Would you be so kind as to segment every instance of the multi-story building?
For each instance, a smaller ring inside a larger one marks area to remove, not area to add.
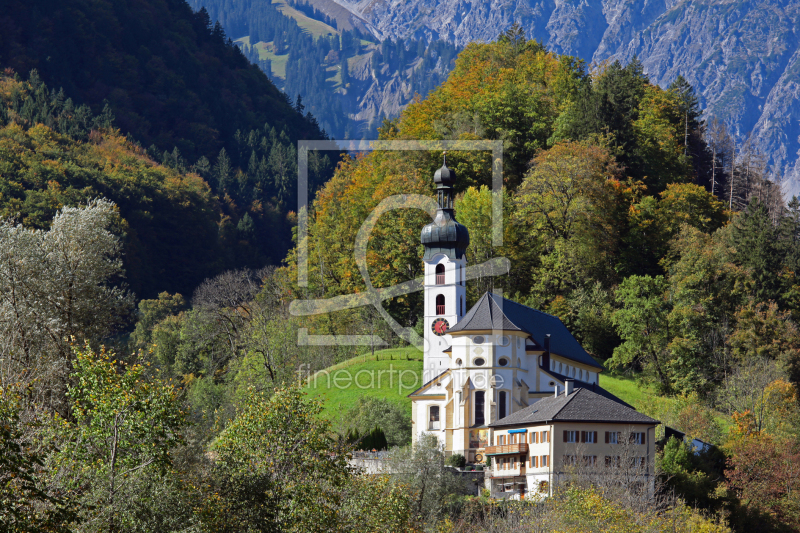
[[[497,425],[547,406],[566,402],[564,409],[570,412],[592,403],[583,399],[592,397],[601,412],[587,411],[585,421],[574,420],[575,429],[565,427],[564,431],[622,432],[627,424],[648,425],[646,441],[652,443],[652,428],[657,422],[641,414],[600,388],[600,374],[603,369],[582,347],[557,317],[514,302],[488,291],[470,308],[466,310],[466,249],[470,241],[467,229],[456,221],[453,205],[454,172],[444,166],[435,173],[439,208],[435,220],[423,228],[421,239],[425,249],[424,257],[425,327],[424,385],[412,393],[412,431],[415,442],[424,432],[436,435],[448,453],[462,453],[470,463],[484,463],[490,446],[499,446],[494,435],[531,435],[547,431],[552,447],[563,444],[552,436],[566,422],[542,419],[540,425],[514,427],[511,433]],[[536,466],[528,474],[510,477],[526,478],[527,490],[537,487],[545,468],[551,477],[566,454],[557,449],[559,455],[536,453],[548,457],[546,467]],[[522,456],[524,452],[493,454],[504,460]],[[557,396],[572,384],[576,389],[567,396]],[[601,425],[614,422],[619,429],[608,429]],[[530,453],[526,447],[527,460],[530,464]]]
[[[493,444],[485,448],[485,456],[493,458],[490,474],[492,495],[520,498],[528,494],[549,494],[553,485],[571,476],[582,474],[607,477],[625,473],[627,483],[633,479],[652,487],[654,481],[652,468],[655,450],[655,428],[658,422],[626,405],[586,388],[573,389],[573,380],[566,380],[566,389],[491,424]]]

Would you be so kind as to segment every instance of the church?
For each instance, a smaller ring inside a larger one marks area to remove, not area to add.
[[[548,494],[570,465],[618,464],[621,453],[640,466],[651,484],[656,422],[601,388],[600,377],[603,368],[579,343],[557,317],[520,304],[488,291],[471,308],[466,307],[466,250],[470,242],[467,228],[456,221],[453,199],[456,175],[444,165],[435,174],[438,208],[435,219],[422,229],[421,240],[424,247],[424,309],[425,333],[423,385],[408,396],[412,399],[412,432],[415,443],[424,432],[436,435],[448,454],[462,454],[471,464],[486,464],[492,458],[489,476],[493,496],[523,498],[527,493]]]

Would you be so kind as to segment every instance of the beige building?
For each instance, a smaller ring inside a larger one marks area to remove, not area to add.
[[[504,469],[494,479],[516,490],[517,495],[548,488],[563,474],[562,461],[595,463],[615,460],[612,441],[606,446],[605,438],[629,441],[629,434],[642,435],[633,461],[652,460],[654,427],[658,422],[642,415],[600,387],[600,377],[603,367],[588,354],[557,317],[520,304],[488,291],[471,308],[466,309],[466,249],[470,243],[467,229],[456,221],[452,188],[457,177],[444,165],[435,175],[439,208],[435,219],[422,229],[425,313],[424,385],[408,396],[412,399],[412,432],[415,443],[425,432],[436,436],[448,453],[463,454],[469,463],[484,464],[488,455],[497,459]],[[543,418],[544,409],[564,403],[557,417]],[[505,453],[497,446],[517,446],[517,451]],[[584,438],[579,443],[563,439]]]
[[[494,497],[522,498],[550,494],[554,485],[576,474],[603,477],[624,475],[627,482],[642,482],[652,487],[654,482],[653,469],[655,430],[658,421],[644,415],[617,400],[604,396],[585,388],[573,389],[572,381],[568,380],[565,392],[541,400],[490,425],[492,432],[492,443],[484,449],[486,456],[492,458],[488,484]]]

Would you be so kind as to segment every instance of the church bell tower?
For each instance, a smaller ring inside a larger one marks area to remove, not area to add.
[[[424,308],[425,334],[423,382],[427,382],[450,367],[450,356],[445,350],[450,347],[451,338],[447,331],[461,319],[466,311],[466,249],[469,243],[469,236],[467,228],[456,221],[453,200],[453,186],[456,180],[455,171],[446,168],[446,158],[442,167],[435,172],[434,181],[437,186],[437,196],[438,208],[435,219],[424,227],[421,234],[421,241],[424,246]]]

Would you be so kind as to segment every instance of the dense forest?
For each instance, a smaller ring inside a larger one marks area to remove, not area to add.
[[[448,150],[448,163],[459,175],[456,213],[470,231],[469,264],[503,256],[512,262],[508,276],[479,278],[468,284],[469,304],[489,288],[559,317],[608,371],[637,380],[671,402],[655,402],[647,414],[715,446],[701,454],[676,439],[665,441],[656,463],[661,474],[655,495],[628,482],[593,488],[577,480],[541,504],[491,502],[487,495],[471,496],[437,444],[423,440],[409,447],[411,420],[406,409],[387,400],[365,397],[333,421],[319,416],[323,407],[302,392],[297,369],[319,370],[365,353],[351,346],[311,346],[298,342],[299,334],[376,334],[403,348],[376,312],[363,307],[305,318],[290,314],[291,301],[364,292],[365,286],[352,249],[368,214],[389,194],[433,194],[432,172],[441,165],[441,152],[375,152],[345,157],[325,182],[331,162],[319,156],[311,165],[319,187],[309,211],[309,286],[298,286],[298,243],[273,238],[272,224],[292,225],[281,209],[293,187],[295,129],[268,118],[236,127],[214,151],[189,164],[182,148],[151,147],[118,122],[115,100],[94,111],[95,102],[45,84],[36,71],[26,78],[8,69],[0,80],[0,208],[0,451],[0,529],[14,531],[394,531],[398,532],[559,531],[798,531],[800,338],[797,271],[800,254],[800,201],[781,198],[780,190],[763,177],[759,154],[732,146],[728,137],[702,122],[692,88],[681,79],[665,90],[651,84],[637,61],[587,67],[579,60],[550,52],[514,28],[492,43],[472,44],[459,54],[448,80],[379,129],[382,139],[503,140],[504,188],[492,192],[490,153]],[[398,210],[383,214],[367,240],[367,266],[373,286],[386,287],[420,276],[420,229],[429,219],[420,211]],[[362,476],[347,465],[360,436],[391,447],[395,475]],[[421,297],[414,294],[386,302],[387,309],[402,326],[421,329]],[[492,195],[503,197],[503,246],[492,247]],[[228,53],[242,57],[206,20],[174,2]],[[296,124],[314,125],[299,98],[290,113]],[[271,246],[285,261],[265,268]]]
[[[296,140],[324,138],[313,116],[302,112],[229,42],[219,24],[213,24],[205,11],[193,13],[185,2],[152,1],[132,11],[129,4],[118,0],[90,8],[77,1],[32,9],[14,2],[3,12],[4,31],[0,32],[0,64],[5,70],[0,106],[0,125],[14,124],[26,130],[41,122],[58,134],[58,152],[50,153],[46,144],[22,143],[29,152],[6,170],[2,207],[4,216],[20,216],[28,225],[45,228],[59,206],[76,204],[99,194],[117,202],[126,224],[125,258],[128,283],[138,297],[153,297],[162,291],[190,292],[204,278],[230,268],[279,263],[290,246],[296,194]],[[312,191],[326,181],[332,173],[335,154],[312,152],[309,156],[309,186]],[[98,150],[87,159],[85,142],[93,131],[95,144],[111,137],[125,154],[113,154],[114,168],[107,168],[105,160],[112,155]],[[57,160],[61,166],[43,174],[39,168],[49,159]],[[154,168],[148,177],[141,169]]]

